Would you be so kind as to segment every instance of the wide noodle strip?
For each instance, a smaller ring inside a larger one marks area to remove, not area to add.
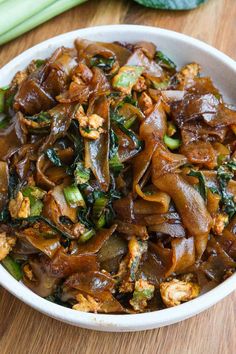
[[[198,63],[190,63],[180,68],[153,43],[142,41],[135,43],[104,43],[78,38],[73,48],[60,47],[47,59],[36,58],[14,77],[8,86],[0,88],[0,262],[12,275],[41,297],[74,310],[94,313],[129,314],[160,310],[191,300],[213,288],[235,273],[236,263],[236,143],[236,109],[233,102],[226,102],[211,78],[203,76]]]

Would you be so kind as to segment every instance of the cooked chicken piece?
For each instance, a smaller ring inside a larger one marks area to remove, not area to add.
[[[225,227],[228,223],[229,219],[228,215],[225,213],[218,213],[213,219],[213,223],[212,230],[214,234],[218,235],[222,235],[222,233]]]
[[[88,295],[87,294],[87,298],[81,294],[77,294],[79,295],[76,295],[76,300],[79,302],[73,306],[73,309],[78,311],[89,312],[97,313],[100,308],[100,305],[92,296]]]
[[[142,93],[138,100],[139,104],[140,107],[145,115],[145,116],[149,114],[151,111],[153,107],[153,103],[151,98],[146,92],[142,92]]]
[[[104,118],[103,118],[96,114],[92,114],[91,116],[86,116],[86,114],[85,114],[82,106],[81,105],[77,111],[76,116],[76,117],[79,123],[80,128],[80,132],[83,137],[94,140],[98,139],[101,133],[105,132],[102,128],[102,126],[104,122]]]
[[[164,282],[160,284],[160,291],[162,299],[164,303],[167,307],[171,307],[179,305],[182,302],[188,301],[195,298],[199,295],[200,292],[200,288],[198,284],[190,282],[183,281],[176,279],[174,279],[168,282]]]
[[[14,246],[16,242],[16,238],[11,236],[6,236],[6,233],[4,232],[2,233],[0,233],[0,261],[2,261],[10,252]]]
[[[133,90],[138,91],[136,92],[141,92],[147,89],[147,87],[145,79],[143,76],[140,76],[138,80],[134,86],[133,85]]]
[[[9,210],[12,218],[26,218],[30,216],[30,199],[27,197],[23,197],[23,194],[19,191],[16,198],[15,199],[11,199],[9,203]]]
[[[135,311],[143,311],[147,306],[147,301],[151,299],[154,295],[154,291],[155,289],[154,285],[150,284],[149,284],[147,280],[139,279],[139,280],[135,282],[135,288],[132,299],[130,301],[131,306],[133,307]]]

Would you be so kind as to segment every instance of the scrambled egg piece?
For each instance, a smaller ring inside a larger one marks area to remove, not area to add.
[[[21,84],[28,76],[27,70],[23,70],[18,72],[17,72],[14,77],[12,81],[12,86],[17,86]]]
[[[189,64],[188,64],[181,69],[179,73],[177,73],[176,77],[179,82],[179,84],[183,87],[187,86],[191,81],[199,75],[200,69],[200,65],[196,63],[191,63]]]
[[[97,313],[99,310],[101,306],[100,303],[95,300],[92,296],[88,295],[87,294],[87,298],[81,294],[79,294],[76,296],[76,300],[79,302],[73,306],[73,309],[78,311],[89,312]]]
[[[182,302],[188,301],[195,298],[199,295],[200,291],[200,288],[198,284],[179,280],[178,279],[174,279],[168,282],[164,282],[160,284],[160,291],[162,299],[164,303],[167,307],[171,307],[179,305]]]
[[[103,118],[96,114],[93,114],[89,116],[86,116],[82,106],[80,106],[76,113],[76,117],[79,123],[80,131],[81,135],[86,138],[94,140],[98,139],[101,133],[105,132],[102,128],[102,126],[104,122],[104,118]]]
[[[80,222],[77,223],[73,226],[72,231],[73,235],[78,238],[81,235],[87,231],[86,227],[85,226],[85,225]]]
[[[4,259],[10,252],[14,246],[16,242],[16,238],[14,237],[7,237],[5,232],[1,233],[0,234],[0,261]]]
[[[135,288],[132,299],[130,301],[131,306],[137,311],[143,311],[147,306],[147,301],[151,299],[154,295],[154,291],[155,289],[154,285],[149,284],[147,280],[139,279],[139,280],[135,282]]]
[[[218,213],[213,219],[213,224],[212,231],[217,235],[221,235],[225,227],[228,223],[229,219],[228,215],[225,213]]]
[[[23,267],[23,271],[26,277],[31,281],[33,280],[34,276],[33,277],[33,272],[31,266],[28,264],[27,264]]]
[[[140,76],[138,80],[134,86],[133,85],[133,90],[138,91],[136,92],[141,92],[147,89],[147,87],[145,79],[143,76]]]
[[[11,199],[9,203],[9,210],[12,218],[26,218],[30,216],[30,199],[27,197],[23,197],[23,194],[19,191],[15,199]]]

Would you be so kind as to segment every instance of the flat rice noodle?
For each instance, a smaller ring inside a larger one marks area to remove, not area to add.
[[[166,196],[164,194],[162,198],[160,198],[160,202],[154,201],[156,202],[152,202],[140,199],[141,200],[135,200],[134,203],[134,214],[136,215],[143,214],[141,215],[158,214],[162,214],[167,212],[169,208],[169,201],[167,201]]]
[[[126,120],[133,117],[137,117],[140,121],[143,121],[145,117],[141,110],[137,107],[129,103],[125,103],[118,109],[118,113],[126,119]]]
[[[171,241],[172,251],[173,251],[172,256],[172,264],[170,268],[165,275],[167,277],[171,275],[173,273],[179,273],[186,272],[188,268],[194,264],[195,262],[195,252],[194,237],[187,238],[189,239],[183,238],[175,239]]]
[[[187,145],[182,145],[180,149],[180,152],[187,157],[188,161],[189,162],[193,164],[198,164],[209,169],[214,169],[217,165],[217,153],[213,148],[210,142],[202,141],[196,141],[192,143],[190,143]]]
[[[147,170],[151,162],[152,157],[156,148],[157,148],[158,143],[157,141],[153,139],[147,144],[145,144],[145,148],[132,160],[133,176],[133,191],[136,192],[136,188],[142,178]]]
[[[103,191],[107,191],[109,187],[110,180],[109,163],[109,147],[110,143],[109,138],[110,123],[109,112],[109,102],[105,96],[102,96],[96,100],[93,108],[93,112],[103,117],[105,121],[104,126],[104,133],[100,134],[99,138],[93,141],[85,139],[85,161],[86,167],[91,169],[97,180],[100,186]]]
[[[39,144],[37,143],[33,143],[35,144],[25,144],[18,150],[16,154],[14,154],[13,161],[13,163],[16,169],[16,171],[21,180],[25,180],[27,176],[30,172],[31,166],[32,168],[32,162],[35,162],[37,159],[37,152]]]
[[[118,127],[114,125],[113,126],[112,128],[116,135],[117,135],[119,148],[118,147],[118,152],[119,158],[121,162],[125,162],[129,160],[138,154],[138,150],[136,148],[134,141],[127,135]]]
[[[98,259],[100,263],[108,262],[111,261],[111,263],[115,260],[113,259],[119,258],[127,254],[128,249],[127,242],[120,236],[116,234],[114,234],[106,240],[97,254]]]
[[[144,74],[149,75],[155,77],[162,77],[163,75],[163,70],[155,61],[151,60],[145,55],[141,49],[136,49],[133,53],[129,58],[126,63],[126,65],[135,66],[140,66],[144,67]]]
[[[173,251],[173,250],[169,248],[165,248],[161,242],[156,243],[152,242],[149,242],[149,251],[154,254],[161,263],[162,267],[162,272],[161,274],[162,278],[165,278],[165,275],[172,265]]]
[[[77,50],[79,59],[85,59],[87,63],[88,66],[90,66],[90,62],[91,58],[92,58],[99,55],[105,58],[113,58],[117,59],[115,53],[111,50],[112,46],[117,48],[118,50],[118,45],[117,45],[110,43],[104,43],[94,42],[86,39],[78,38],[75,41],[75,46]]]
[[[56,104],[55,100],[41,87],[40,83],[36,82],[34,78],[29,77],[20,84],[20,85],[17,93],[14,100],[14,109],[19,110],[26,114],[31,115],[37,114],[41,111],[46,111],[51,108]]]
[[[146,56],[150,59],[153,60],[156,52],[156,47],[152,42],[140,41],[136,43],[135,42],[134,49],[141,49]]]
[[[218,108],[217,112],[214,113],[216,114],[208,115],[204,115],[204,119],[206,123],[212,127],[223,127],[232,125],[236,124],[236,111],[233,110],[227,107],[223,104],[221,103]]]
[[[46,297],[52,295],[56,289],[57,286],[59,282],[59,279],[48,274],[47,275],[46,266],[46,262],[50,262],[49,258],[45,256],[40,256],[39,260],[35,258],[30,259],[29,264],[33,272],[34,276],[35,279],[31,281],[30,279],[25,276],[23,278],[23,283],[30,289],[38,295],[42,297]]]
[[[156,225],[158,225],[166,222],[169,223],[176,224],[181,223],[181,220],[179,214],[175,212],[168,212],[164,214],[156,214],[145,216],[144,219],[147,226]]]
[[[72,120],[75,109],[74,105],[63,104],[59,104],[49,111],[49,113],[52,117],[51,130],[40,150],[42,152],[50,147],[60,138],[64,137],[66,134]]]
[[[215,237],[215,238],[220,245],[227,254],[236,261],[236,216],[234,216],[230,222],[225,228],[223,231],[223,235],[221,236]]]
[[[141,139],[148,143],[149,143],[149,141],[155,138],[163,139],[163,138],[166,133],[167,129],[167,120],[165,111],[161,100],[159,100],[155,105],[152,111],[141,124],[140,126],[139,133]]]
[[[0,160],[5,161],[9,158],[16,152],[19,150],[22,145],[26,143],[26,137],[22,129],[20,124],[19,119],[20,112],[18,112],[11,121],[9,126],[3,129],[0,129]]]
[[[218,110],[219,102],[217,98],[212,94],[199,95],[186,93],[183,100],[179,101],[175,101],[171,103],[171,114],[173,118],[179,127],[181,127],[187,122],[194,119],[200,118],[202,117],[209,125],[208,121],[210,121],[212,117],[216,114]]]
[[[93,271],[91,270],[86,272],[73,274],[73,275],[68,278],[65,282],[65,285],[81,291],[93,296],[100,298],[102,298],[103,293],[108,291],[111,292],[114,288],[115,282],[113,278],[112,278],[110,274],[99,272],[101,271]]]
[[[212,81],[210,77],[195,77],[192,82],[192,86],[188,86],[187,91],[194,94],[198,94],[202,95],[210,93],[216,96],[216,97],[221,95],[218,89],[214,86]]]
[[[165,267],[161,259],[153,252],[152,251],[151,247],[148,248],[150,248],[148,252],[146,253],[145,258],[140,265],[140,266],[136,274],[136,278],[139,279],[147,279],[147,281],[156,286],[158,286],[164,277],[165,275]]]
[[[202,170],[201,172],[202,172],[204,176],[206,181],[206,185],[208,188],[213,187],[217,188],[218,187],[217,176],[217,172],[215,171]],[[227,191],[232,194],[235,198],[233,199],[236,199],[236,185],[236,181],[232,179],[228,182],[227,189]]]
[[[9,177],[9,173],[8,166],[6,162],[0,161],[0,212],[4,208],[8,200],[8,193]]]
[[[156,178],[154,173],[152,178],[155,185],[161,190],[169,194],[173,200],[177,210],[181,216],[184,227],[188,230],[189,234],[194,236],[196,249],[199,258],[201,257],[206,248],[208,237],[212,224],[212,218],[207,210],[203,199],[197,190],[184,180],[184,179],[181,175],[168,173],[162,176],[163,177]]]
[[[116,221],[117,225],[117,227],[116,231],[120,233],[125,234],[128,238],[128,240],[131,236],[135,236],[138,238],[142,238],[140,239],[145,240],[149,237],[147,232],[147,228],[144,226],[136,224],[132,224],[121,221]]]
[[[161,91],[162,98],[169,103],[173,102],[174,101],[179,101],[183,100],[184,96],[186,92],[187,91],[181,90],[165,90]]]
[[[86,254],[70,255],[66,254],[63,250],[59,250],[55,255],[49,264],[47,270],[48,274],[57,278],[62,278],[67,277],[75,273],[80,273],[85,275],[88,272],[96,272],[99,268],[97,261],[97,257],[92,254]]]
[[[101,249],[104,244],[112,235],[115,231],[117,227],[116,223],[115,225],[113,225],[108,229],[102,229],[96,232],[95,236],[94,236],[89,240],[85,243],[78,246],[78,254],[92,254],[97,253]]]
[[[55,254],[61,247],[60,243],[59,236],[55,235],[55,237],[51,238],[44,238],[38,231],[33,228],[29,228],[27,229],[26,229],[21,232],[21,236],[24,236],[31,245],[35,248],[41,251],[46,255],[51,258],[55,255]]]
[[[58,206],[60,211],[60,215],[68,217],[71,221],[75,223],[78,219],[77,218],[77,208],[74,208],[70,206],[69,205],[66,201],[63,190],[66,185],[67,184],[61,184],[57,186],[56,186],[48,193],[47,197],[49,197],[51,195],[54,199]]]
[[[145,191],[143,192],[138,184],[136,187],[136,191],[139,196],[143,199],[147,201],[161,203],[166,207],[164,208],[168,208],[170,203],[170,199],[169,195],[158,190],[157,189],[156,187],[152,185],[147,187],[145,187]]]
[[[61,103],[74,103],[74,102],[82,104],[87,102],[89,96],[91,92],[89,86],[86,84],[79,84],[76,82],[74,82],[72,81],[69,86],[68,90],[65,91],[56,97],[57,101]]]
[[[42,154],[38,157],[36,165],[36,181],[38,186],[44,189],[48,190],[54,187],[55,185],[56,184],[52,181],[50,179],[45,173],[47,169],[51,166],[51,162],[48,160],[44,154]]]
[[[152,225],[148,227],[148,231],[154,232],[161,233],[168,235],[174,238],[176,237],[178,238],[185,237],[186,235],[185,230],[183,227],[180,223],[175,223],[177,224],[165,222],[161,224]]]
[[[130,222],[130,223],[135,219],[134,210],[134,203],[131,192],[129,195],[125,197],[114,201],[112,205],[119,219],[121,219],[125,222]]]
[[[170,152],[167,148],[162,145],[159,144],[154,153],[152,157],[152,177],[154,185],[155,185],[155,180],[167,173],[172,173],[176,171],[179,167],[187,163],[187,159],[184,155],[173,153]]]
[[[129,50],[123,46],[120,45],[116,43],[101,43],[103,47],[107,48],[109,50],[114,53],[120,66],[124,66],[131,54],[130,50]]]
[[[99,68],[95,67],[92,68],[93,75],[92,79],[90,83],[90,90],[93,94],[93,96],[106,95],[110,92],[111,86],[110,88],[110,84],[106,76],[103,71]]]
[[[201,268],[209,278],[215,281],[220,282],[222,281],[226,271],[236,267],[236,263],[223,249],[220,244],[216,241],[214,237],[212,237],[209,241],[207,250],[210,254],[208,260],[202,263]]]
[[[212,141],[223,142],[226,136],[227,131],[227,127],[214,127],[214,128],[207,125],[206,123],[197,121],[198,122],[189,122],[185,123],[181,129],[181,134],[182,140],[184,145],[200,140],[207,141]]]

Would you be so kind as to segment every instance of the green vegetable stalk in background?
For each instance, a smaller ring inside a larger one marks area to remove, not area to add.
[[[205,0],[134,0],[138,3],[147,7],[157,8],[161,9],[178,10],[187,10],[195,8],[200,5],[207,1]]]
[[[37,26],[62,13],[71,8],[83,3],[88,0],[9,0],[0,0],[0,45],[1,45],[15,38]],[[158,9],[179,10],[187,10],[192,9],[206,2],[206,0],[133,0],[138,3],[147,7],[150,7]]]

